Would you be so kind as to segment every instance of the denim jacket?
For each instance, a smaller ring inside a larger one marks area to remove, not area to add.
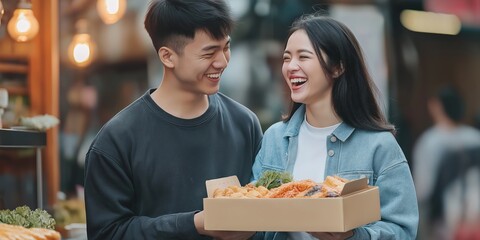
[[[350,239],[357,239],[361,240],[370,239],[399,239],[404,240],[416,238],[418,223],[418,208],[415,190],[410,170],[405,157],[395,138],[390,132],[370,131],[354,128],[345,123],[341,123],[327,139],[327,156],[325,172],[325,176],[337,175],[347,179],[368,178],[369,185],[378,186],[380,194],[381,220],[355,229],[354,234]],[[263,171],[267,170],[286,171],[292,173],[297,154],[298,144],[298,135],[301,124],[304,119],[305,107],[301,106],[287,123],[280,122],[273,125],[264,133],[261,149],[257,155],[253,168],[253,181],[257,180]],[[287,233],[265,233],[265,239],[286,239]]]

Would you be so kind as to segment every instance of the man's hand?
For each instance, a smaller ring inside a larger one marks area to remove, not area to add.
[[[204,229],[204,216],[203,211],[199,212],[194,215],[194,223],[198,233],[202,235],[204,235],[212,237],[215,239],[222,240],[244,240],[248,239],[256,233],[254,232],[247,232],[225,231],[208,231]]]
[[[352,235],[353,237],[353,230],[350,231],[342,233],[337,233],[319,232],[310,232],[308,233],[315,237],[322,240],[342,240],[350,238]]]

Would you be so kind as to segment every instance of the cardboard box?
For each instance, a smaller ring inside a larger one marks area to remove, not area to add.
[[[380,220],[380,204],[378,187],[368,186],[366,178],[351,181],[346,184],[340,197],[330,198],[300,198],[292,199],[286,198],[264,199],[212,198],[213,191],[217,188],[223,188],[234,185],[241,186],[236,176],[223,178],[206,181],[208,197],[204,199],[204,226],[206,230],[245,231],[277,231],[344,232],[375,221]]]

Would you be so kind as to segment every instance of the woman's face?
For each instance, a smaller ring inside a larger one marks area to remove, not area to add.
[[[330,101],[330,99],[333,83],[327,79],[318,58],[305,30],[298,30],[289,37],[284,53],[283,60],[282,73],[291,91],[291,97],[294,102],[306,104],[313,104],[325,100]]]

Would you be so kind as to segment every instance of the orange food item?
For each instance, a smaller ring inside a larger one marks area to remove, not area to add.
[[[41,234],[46,237],[47,240],[60,240],[61,238],[61,234],[58,232],[54,230],[42,228],[31,228],[30,231],[37,232],[35,233]]]
[[[25,228],[25,227],[6,224],[0,223],[0,239],[5,240],[15,240],[19,239],[24,240],[61,240],[61,235],[57,231],[48,229],[38,228]]]
[[[269,192],[270,191],[266,188],[262,186],[257,187],[252,184],[247,184],[247,185],[243,187],[235,186],[230,186],[226,188],[222,189],[215,189],[213,196],[215,198],[223,198],[227,197],[232,198],[262,198],[266,196]]]
[[[304,180],[300,181],[295,181],[288,183],[282,185],[277,188],[272,189],[270,190],[270,194],[267,195],[268,198],[293,198],[299,196],[299,194],[309,190],[310,189],[317,185],[317,183],[311,180]]]
[[[327,176],[324,182],[323,186],[323,190],[325,193],[327,197],[335,197],[340,195],[346,182],[348,182],[348,180],[337,176]]]
[[[349,180],[336,176],[327,176],[323,183],[318,183],[308,179],[307,180],[295,181],[283,184],[276,188],[269,190],[263,186],[257,187],[252,184],[249,184],[243,187],[237,186],[232,186],[222,189],[214,189],[213,198],[315,198],[336,197],[340,196],[344,186]]]

